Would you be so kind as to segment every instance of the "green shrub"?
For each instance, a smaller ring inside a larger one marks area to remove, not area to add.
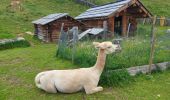
[[[133,78],[131,77],[127,71],[128,70],[123,69],[121,70],[108,70],[103,72],[99,82],[99,84],[107,86],[123,86],[125,84],[130,84],[128,83],[132,82]]]
[[[16,41],[3,43],[0,44],[0,50],[11,49],[11,48],[24,47],[29,47],[30,45],[30,43],[29,42],[25,40],[20,40],[22,41]]]

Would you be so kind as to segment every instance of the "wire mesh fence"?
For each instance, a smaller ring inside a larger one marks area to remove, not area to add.
[[[156,19],[156,25],[161,26],[170,26],[170,18],[160,17]],[[143,24],[143,25],[147,24],[151,25],[152,23],[152,19],[150,18],[144,18],[146,19],[141,18],[143,19],[138,19],[138,23]]]
[[[74,38],[73,41],[75,42],[70,45],[71,44],[67,42],[71,40],[69,40],[60,38],[61,39],[60,43],[61,42],[58,46],[58,51],[57,56],[61,58],[66,59],[71,61],[75,64],[80,66],[81,67],[89,67],[94,65],[97,59],[98,51],[92,44],[93,41],[99,41],[97,42],[108,41],[119,40],[122,50],[121,52],[115,53],[107,56],[106,64],[104,73],[108,72],[111,73],[110,71],[112,70],[125,69],[131,67],[144,65],[148,65],[149,63],[151,44],[151,25],[145,25],[139,24],[137,30],[134,34],[134,36],[126,38],[122,37],[118,37],[102,39],[92,38],[94,39],[89,38],[84,40],[78,41],[78,39]],[[168,28],[170,28],[170,27],[161,27],[157,26],[156,29],[157,29],[156,34],[155,52],[154,53],[153,63],[167,62],[170,61],[170,33],[167,32]],[[108,74],[103,74],[103,78],[107,79],[112,76],[108,76]],[[66,35],[64,32],[60,34],[65,34],[66,39],[67,37],[67,33]],[[112,81],[108,80],[110,83],[107,84],[112,84]],[[128,76],[124,72],[125,77],[124,78]],[[74,34],[73,37],[76,36],[78,34]],[[103,80],[101,83],[105,83]],[[119,77],[121,81],[121,79],[124,80],[120,77]]]
[[[149,59],[150,47],[150,38],[151,26],[149,25],[144,25],[146,26],[140,25],[139,24],[137,31],[133,34],[135,34],[135,36],[126,38],[119,38],[120,42],[121,40],[122,52],[109,55],[107,60],[106,67],[112,69],[117,69],[130,67],[135,66],[143,65],[148,64]],[[73,35],[74,38],[72,43],[71,45],[67,42],[69,41],[67,35],[67,33],[63,32],[65,33],[62,33],[58,47],[58,51],[57,55],[65,59],[72,60],[74,63],[79,65],[83,67],[88,67],[93,65],[94,64],[95,64],[97,53],[98,50],[94,48],[94,46],[92,44],[93,41],[98,41],[100,42],[110,40],[110,41],[118,39],[116,38],[112,39],[110,38],[104,39],[106,40],[100,39],[87,39],[82,41],[78,41],[78,39],[76,39],[76,35]],[[156,47],[154,63],[157,63],[170,60],[170,50],[169,46],[170,40],[170,33],[168,33],[165,31],[169,28],[167,27],[157,27],[156,38]],[[168,56],[169,54],[169,58]]]

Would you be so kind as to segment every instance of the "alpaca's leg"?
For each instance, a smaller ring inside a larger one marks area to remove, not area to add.
[[[55,84],[48,83],[46,87],[45,91],[49,93],[57,93],[57,88],[56,90]]]
[[[90,86],[86,86],[84,87],[86,94],[92,94],[98,92],[103,91],[103,87],[98,86],[100,87],[93,87],[93,88]]]
[[[45,77],[44,79],[43,76],[40,80],[41,85],[42,89],[49,93],[57,93],[57,90],[55,85],[53,81],[49,80]]]

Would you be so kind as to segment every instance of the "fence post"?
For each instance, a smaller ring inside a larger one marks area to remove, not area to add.
[[[131,24],[130,22],[128,26],[127,37],[129,37],[130,30]]]
[[[165,24],[165,17],[161,16],[160,19],[160,26],[164,26]]]
[[[72,63],[74,63],[74,56],[76,52],[76,47],[78,39],[78,27],[75,27],[73,33],[73,42],[72,55]]]
[[[59,53],[62,45],[63,43],[62,44],[63,40],[63,36],[64,32],[63,34],[64,30],[63,31],[64,27],[64,23],[62,23],[61,27],[60,34],[59,38],[58,43],[57,42],[55,43],[58,44],[58,47],[56,55],[57,57]]]
[[[104,33],[104,37],[105,41],[106,39],[107,34],[106,36],[107,33],[107,29],[108,29],[107,25],[107,21],[104,21],[103,23]]]
[[[145,24],[146,20],[146,18],[144,18],[143,21],[143,26]]]
[[[153,21],[152,24],[151,37],[151,48],[150,53],[149,66],[149,74],[151,74],[153,61],[155,48],[155,39],[156,35],[155,34],[156,30],[155,26],[156,20],[156,16],[153,16],[155,17],[151,20]]]

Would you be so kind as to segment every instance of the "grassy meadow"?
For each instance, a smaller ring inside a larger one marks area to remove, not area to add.
[[[150,99],[148,100],[153,100],[157,99],[161,100],[165,100],[169,99],[170,95],[169,96],[170,88],[170,72],[168,71],[161,73],[157,73],[152,75],[151,77],[143,75],[142,76],[134,77],[132,82],[126,85],[125,84],[121,86],[112,86],[108,87],[108,86],[104,87],[104,91],[91,95],[87,95],[83,92],[80,92],[72,94],[63,94],[59,93],[55,94],[49,94],[37,88],[34,83],[34,78],[36,74],[42,71],[56,69],[66,69],[79,68],[79,66],[73,65],[70,61],[62,60],[58,58],[55,57],[56,51],[56,45],[54,44],[38,44],[36,45],[31,47],[25,48],[18,48],[0,51],[0,100],[34,100],[32,99],[41,100],[83,100],[81,99],[90,100],[111,100],[128,100],[126,99],[134,100],[138,99],[143,100]]]

